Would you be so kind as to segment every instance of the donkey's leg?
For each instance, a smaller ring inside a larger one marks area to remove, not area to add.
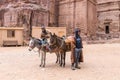
[[[62,68],[64,64],[64,53],[63,52],[61,53],[62,57]]]
[[[62,68],[62,63],[63,59],[62,61],[63,56],[61,52],[60,54],[60,65]]]
[[[59,65],[61,63],[60,54],[61,53],[58,53],[58,57]]]
[[[43,63],[44,61],[43,67],[45,67],[46,59],[46,52],[44,50],[43,55]]]
[[[40,58],[40,48],[38,51],[39,56]]]
[[[60,56],[59,52],[54,53],[56,54],[57,60],[56,58],[56,63],[59,63],[60,65]]]
[[[65,67],[65,62],[66,56],[66,52],[64,52],[63,56],[64,54],[63,58],[64,57],[63,61],[64,59],[63,63],[63,67]]]
[[[42,67],[43,63],[43,51],[41,51],[41,62],[40,67]]]
[[[58,63],[58,58],[59,56],[57,52],[55,53],[57,58],[56,59],[56,63]]]

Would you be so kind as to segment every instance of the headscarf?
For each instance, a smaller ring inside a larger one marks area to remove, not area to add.
[[[77,27],[75,30],[75,38],[78,38],[79,37],[79,33],[80,31]]]

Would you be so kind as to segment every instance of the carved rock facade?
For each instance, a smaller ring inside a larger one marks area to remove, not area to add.
[[[97,0],[97,10],[98,24],[98,30],[97,31],[102,34],[104,35],[108,34],[106,35],[109,35],[109,37],[120,37],[120,33],[119,35],[120,29],[120,0]]]
[[[34,26],[40,26],[44,24],[46,26],[68,27],[67,28],[67,33],[68,35],[72,34],[73,31],[75,27],[77,27],[81,29],[83,35],[90,36],[90,37],[95,35],[100,36],[100,34],[105,35],[108,33],[120,32],[120,1],[118,0],[0,0],[0,26],[13,27],[24,27],[24,38],[27,39],[31,34],[31,28]]]
[[[77,27],[81,29],[82,33],[86,35],[86,34],[89,35],[95,35],[96,29],[97,23],[96,25],[97,19],[97,18],[96,14],[97,16],[96,12],[97,14],[96,9],[96,0],[59,0],[59,18],[58,20],[59,26],[66,26],[68,31],[68,34],[72,34],[70,33],[74,31],[71,30],[74,30],[75,27]]]
[[[40,26],[44,24],[46,26],[48,26],[48,1],[50,0],[0,0],[0,26],[9,27],[24,27],[24,38],[27,39],[28,39],[31,34],[31,30],[32,26]]]

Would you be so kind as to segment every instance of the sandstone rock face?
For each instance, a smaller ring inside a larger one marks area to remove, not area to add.
[[[40,26],[44,24],[46,26],[48,26],[48,1],[50,0],[0,0],[0,26],[13,27],[24,27],[24,34],[25,32],[24,37],[25,39],[29,38],[29,37],[31,34],[31,27],[34,26]]]
[[[115,32],[119,32],[120,30],[120,0],[97,0],[97,3],[98,7],[97,5],[98,22],[99,28],[101,28],[104,33],[108,33],[106,32],[110,33]]]
[[[75,27],[76,27],[80,28],[83,34],[87,34],[88,37],[91,37],[95,35],[95,36],[100,35],[110,36],[111,37],[115,35],[114,32],[116,32],[116,34],[119,34],[120,30],[120,1],[118,0],[57,0],[59,1],[58,6],[59,6],[57,10],[55,11],[59,12],[57,18],[58,16],[58,24],[59,26],[63,26],[67,27],[67,34],[69,34],[70,35],[73,31]]]
[[[120,1],[118,0],[0,0],[0,26],[13,27],[24,27],[24,39],[28,39],[31,34],[32,27],[36,26],[40,26],[44,24],[46,26],[54,26],[67,27],[67,34],[70,35],[71,35],[75,27],[77,27],[81,29],[83,37],[85,35],[89,36],[88,37],[96,35],[96,32],[99,36],[99,33],[103,35],[105,34],[117,32],[120,32]]]
[[[74,31],[71,30],[74,30],[75,26],[76,27],[80,28],[83,34],[95,35],[96,25],[97,19],[96,12],[97,14],[96,9],[96,0],[60,0],[59,3],[59,26],[66,26],[68,31],[68,34],[70,34]]]
[[[56,22],[57,22],[56,18],[58,17],[55,15],[59,14],[55,12],[59,10],[54,9],[59,6],[57,5],[56,4],[57,1],[55,0],[49,0],[49,18],[48,23],[50,27],[54,26],[52,27],[58,26]]]

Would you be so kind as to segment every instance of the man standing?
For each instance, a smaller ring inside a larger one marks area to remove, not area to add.
[[[79,69],[81,68],[78,66],[79,61],[80,63],[81,61],[80,60],[81,58],[83,45],[82,44],[82,39],[80,35],[80,31],[77,27],[74,32],[74,37],[75,43],[73,44],[74,48],[73,47],[72,55],[74,58],[74,60],[72,62],[71,69],[74,70],[76,69],[74,68]]]

